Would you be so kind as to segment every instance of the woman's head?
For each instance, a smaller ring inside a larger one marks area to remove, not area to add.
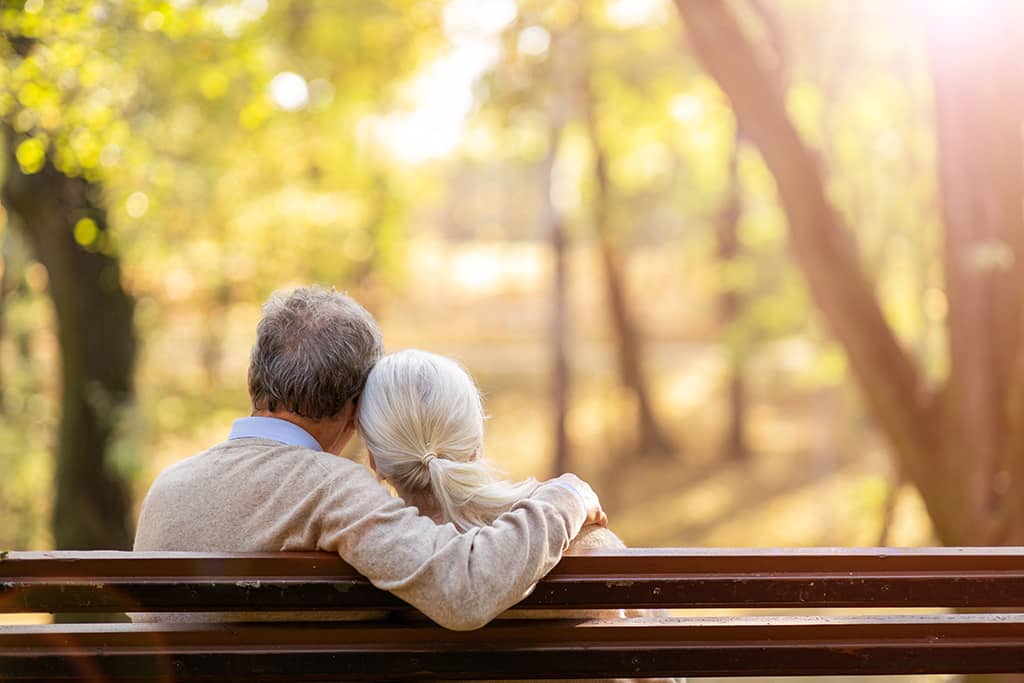
[[[405,350],[381,358],[371,370],[360,401],[359,426],[379,474],[393,485],[404,499],[422,501],[427,497],[444,519],[463,529],[487,523],[536,486],[535,481],[516,484],[500,481],[483,457],[483,412],[480,394],[469,374],[455,360],[419,350]]]

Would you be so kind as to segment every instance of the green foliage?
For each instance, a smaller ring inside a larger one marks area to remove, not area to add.
[[[389,264],[387,257],[376,263],[378,247],[386,254],[396,238],[396,204],[384,212],[368,205],[371,200],[399,192],[387,162],[359,144],[355,132],[364,116],[387,105],[390,87],[412,71],[438,44],[434,3],[368,2],[344,3],[331,8],[308,7],[305,2],[177,3],[150,1],[127,4],[49,0],[10,8],[0,15],[0,32],[9,38],[0,67],[4,113],[23,139],[15,153],[24,172],[38,172],[47,153],[62,172],[104,183],[116,239],[131,270],[166,273],[167,255],[187,261],[193,290],[200,299],[214,297],[224,286],[242,298],[274,288],[282,270],[292,278],[345,282],[374,262],[374,269]],[[298,73],[305,100],[293,111],[274,101],[269,88],[276,74]],[[88,224],[79,225],[75,235],[83,245],[91,244]],[[301,249],[292,249],[296,232],[304,235]],[[256,292],[249,291],[253,281],[268,282]],[[178,251],[183,241],[193,244],[184,254]],[[34,43],[22,58],[26,38]]]
[[[86,216],[74,222],[73,237],[82,248],[120,255],[126,287],[140,302],[137,324],[144,340],[175,337],[180,305],[204,312],[208,323],[187,338],[202,347],[207,380],[216,380],[225,333],[223,319],[238,301],[256,300],[289,283],[315,281],[355,287],[375,273],[386,279],[399,272],[407,187],[391,160],[356,134],[366,116],[390,109],[400,84],[441,46],[438,3],[379,0],[312,6],[305,2],[200,2],[151,0],[119,4],[102,0],[30,0],[6,3],[0,13],[0,116],[16,136],[13,154],[23,173],[37,173],[47,160],[67,176],[83,176],[101,189],[111,224],[108,232]],[[45,547],[58,391],[56,341],[45,299],[46,270],[24,253],[14,256],[5,250],[2,261],[12,282],[33,280],[39,287],[15,287],[4,300],[0,355],[4,396],[0,462],[6,474],[0,488],[0,542],[19,547]],[[149,362],[149,348],[139,377],[144,411],[110,416],[119,426],[110,466],[132,477],[140,472],[145,443],[162,438],[164,428],[181,432],[203,428],[198,414],[210,414],[210,393],[189,376],[187,423],[165,420],[153,395],[175,390],[160,360]],[[291,73],[292,92],[275,93],[274,78]]]

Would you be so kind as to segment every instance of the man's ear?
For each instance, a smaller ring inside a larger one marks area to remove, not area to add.
[[[347,431],[355,431],[357,427],[358,409],[358,399],[354,399],[346,403],[341,414],[344,420],[344,424],[343,429]]]

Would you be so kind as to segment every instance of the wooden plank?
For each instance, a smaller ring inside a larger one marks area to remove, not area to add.
[[[297,680],[385,680],[618,676],[732,676],[785,675],[1024,673],[1024,614],[1006,615],[938,615],[864,618],[796,617],[673,619],[573,623],[545,621],[496,623],[480,631],[459,633],[428,625],[358,624],[136,625],[0,627],[0,680],[21,682],[105,680],[124,683],[156,680],[246,682]]]
[[[834,549],[629,549],[566,557],[518,607],[525,608],[746,608],[899,607],[1024,608],[1024,548]],[[0,562],[0,612],[53,612],[403,609],[406,605],[390,594],[376,589],[337,556],[321,553],[214,554],[179,553],[60,552],[45,553],[13,552]]]
[[[838,547],[782,548],[631,548],[619,550],[592,550],[565,556],[552,571],[552,575],[585,571],[595,574],[614,574],[635,570],[640,563],[649,572],[689,571],[719,573],[762,571],[769,572],[820,571],[824,572],[927,571],[939,570],[960,571],[1012,570],[1024,568],[1024,546],[999,547],[856,548]],[[25,573],[41,576],[60,576],[107,573],[114,575],[123,568],[131,568],[130,576],[165,576],[171,574],[201,575],[215,570],[218,575],[239,574],[330,576],[355,572],[337,555],[316,552],[256,553],[78,551],[11,551],[0,557],[0,578]]]

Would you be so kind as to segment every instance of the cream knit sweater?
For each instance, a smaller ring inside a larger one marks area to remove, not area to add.
[[[378,587],[392,592],[444,627],[457,630],[477,629],[523,598],[557,561],[584,524],[586,513],[581,498],[565,485],[545,484],[490,525],[459,533],[452,524],[439,525],[391,495],[364,466],[332,455],[261,438],[238,438],[220,444],[170,467],[158,475],[142,505],[135,541],[135,551],[184,551],[237,552],[317,550],[335,552]]]

